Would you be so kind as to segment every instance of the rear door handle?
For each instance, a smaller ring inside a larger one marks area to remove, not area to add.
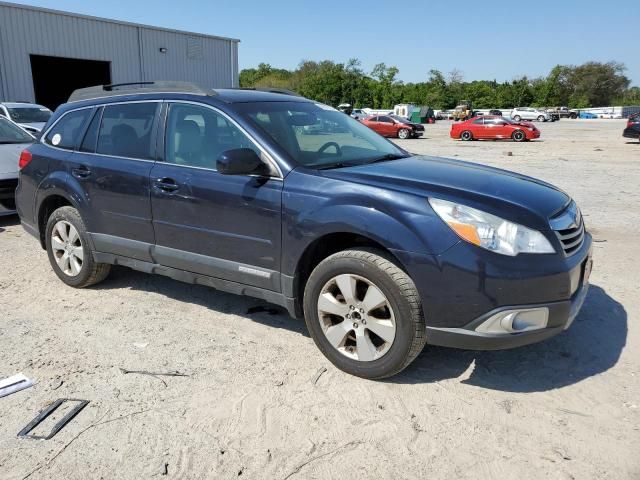
[[[164,177],[162,178],[155,179],[154,183],[157,188],[163,191],[168,192],[173,192],[179,189],[179,187],[176,183],[174,179]]]
[[[72,170],[72,175],[77,178],[81,179],[86,178],[91,175],[91,171],[87,166],[83,165],[78,166],[80,167],[74,168]]]

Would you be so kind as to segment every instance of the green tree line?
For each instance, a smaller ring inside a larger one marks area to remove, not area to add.
[[[413,103],[430,106],[436,109],[452,109],[463,99],[472,101],[475,108],[507,108],[517,106],[568,106],[572,108],[581,108],[620,105],[640,105],[640,87],[631,87],[624,64],[616,62],[589,62],[576,66],[556,65],[546,77],[530,78],[523,76],[508,82],[499,82],[492,80],[465,81],[461,72],[457,70],[445,74],[438,70],[430,70],[424,82],[404,83],[398,79],[399,68],[381,63],[374,66],[371,72],[364,72],[358,59],[351,59],[344,64],[326,60],[317,62],[305,60],[294,70],[279,69],[262,62],[258,67],[241,70],[239,78],[241,87],[272,87],[292,90],[306,97],[335,106],[347,102],[355,107],[390,108],[397,103]]]

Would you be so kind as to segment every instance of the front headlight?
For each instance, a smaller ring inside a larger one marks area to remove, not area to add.
[[[514,256],[520,253],[555,253],[555,250],[544,235],[539,232],[482,211],[456,203],[438,199],[430,198],[428,202],[441,219],[459,236],[465,241],[499,254]]]

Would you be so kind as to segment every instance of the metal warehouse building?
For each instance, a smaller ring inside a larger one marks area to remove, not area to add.
[[[159,80],[174,80],[194,82],[205,87],[225,88],[238,86],[238,40],[229,38],[179,31],[16,4],[0,2],[0,101],[32,101],[54,108],[65,101],[74,89],[92,85]]]

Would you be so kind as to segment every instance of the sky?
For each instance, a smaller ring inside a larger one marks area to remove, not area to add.
[[[239,69],[254,67],[263,62],[276,67],[293,69],[304,59],[343,62],[355,57],[361,60],[363,69],[368,72],[379,62],[399,67],[399,80],[414,82],[427,80],[429,69],[437,69],[445,73],[458,69],[467,81],[483,79],[505,81],[524,75],[531,77],[545,76],[555,64],[580,64],[587,61],[616,61],[624,63],[633,85],[640,86],[640,51],[637,40],[640,12],[638,0],[494,0],[484,1],[462,0],[452,1],[428,0],[324,0],[311,2],[306,0],[187,0],[161,2],[149,0],[112,0],[104,1],[68,0],[44,1],[25,0],[20,3],[127,21],[240,39]]]

